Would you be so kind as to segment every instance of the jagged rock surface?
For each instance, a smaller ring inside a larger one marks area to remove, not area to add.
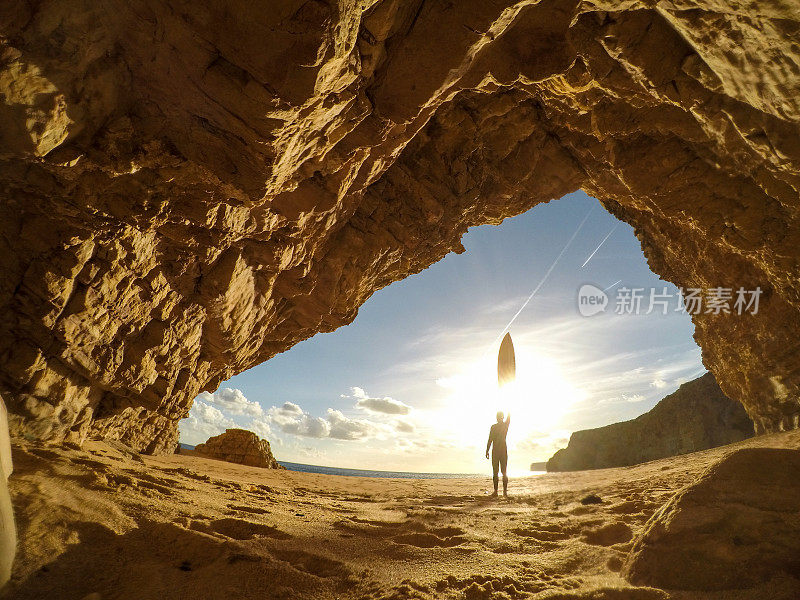
[[[241,429],[228,429],[223,433],[210,438],[204,443],[197,445],[194,450],[199,454],[220,460],[249,466],[278,469],[285,468],[280,465],[272,454],[269,442],[258,437],[255,433]]]
[[[625,575],[631,582],[678,590],[724,590],[748,588],[776,577],[800,577],[800,478],[800,450],[750,447],[736,451],[714,466],[696,483],[679,492],[652,517],[644,531],[636,540],[624,568]]]
[[[726,397],[710,372],[699,378],[681,385],[679,389],[664,398],[648,412],[632,420],[594,429],[574,432],[571,436],[567,448],[557,451],[547,463],[547,471],[569,471],[626,466],[707,449],[740,441],[754,435],[754,427],[741,404]]]
[[[171,452],[195,395],[313,335],[349,323],[372,292],[462,249],[459,238],[471,224],[494,223],[582,187],[635,229],[653,271],[680,286],[763,288],[758,315],[700,314],[693,319],[705,362],[727,395],[743,403],[760,432],[798,427],[800,299],[798,201],[800,186],[800,11],[794,2],[767,1],[589,0],[423,2],[419,0],[202,2],[12,0],[0,6],[0,190],[0,388],[8,395],[12,432],[77,441],[96,434],[146,452]]]

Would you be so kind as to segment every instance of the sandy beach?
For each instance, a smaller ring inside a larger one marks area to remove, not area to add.
[[[676,492],[730,452],[746,447],[799,448],[800,431],[760,437],[726,447],[626,468],[541,475],[512,480],[509,499],[489,499],[490,478],[435,480],[367,479],[254,468],[186,455],[142,457],[102,442],[89,442],[81,449],[24,442],[14,447],[15,472],[10,481],[21,541],[8,598],[81,600],[314,598],[393,599],[463,598],[468,599],[564,598],[653,600],[799,598],[797,580],[776,580],[749,591],[709,593],[668,591],[631,586],[618,574],[633,541],[652,514]],[[584,505],[580,500],[595,493],[603,503]]]

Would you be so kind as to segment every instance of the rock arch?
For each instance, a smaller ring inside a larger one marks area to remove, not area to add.
[[[791,3],[628,0],[459,1],[397,0],[187,3],[183,2],[18,0],[0,8],[0,110],[3,201],[0,205],[0,366],[0,386],[10,406],[12,432],[79,441],[89,434],[116,438],[146,452],[171,451],[177,440],[176,422],[186,414],[195,395],[315,334],[349,323],[372,292],[461,249],[459,239],[470,225],[502,220],[581,187],[617,216],[634,226],[654,273],[685,287],[762,287],[758,315],[698,315],[694,320],[705,363],[728,395],[742,402],[761,433],[798,427],[800,308],[798,194],[800,187],[800,13]]]

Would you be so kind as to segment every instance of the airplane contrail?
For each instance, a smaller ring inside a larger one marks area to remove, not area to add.
[[[618,284],[622,282],[622,280],[618,280],[603,290],[603,292],[607,291]]]
[[[588,263],[607,240],[613,233],[617,227],[616,225],[605,237],[600,243],[597,247],[589,256],[586,260],[581,266],[582,269]]]
[[[493,342],[491,347],[499,341],[508,330],[513,323],[533,298],[548,278],[554,269],[556,265],[578,234],[588,219],[594,208],[594,205],[588,212],[575,231],[547,270],[543,277],[515,314]]]

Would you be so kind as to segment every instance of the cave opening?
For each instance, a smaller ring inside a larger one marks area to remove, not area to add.
[[[632,228],[604,209],[601,203],[583,192],[576,192],[494,225],[475,226],[462,238],[466,253],[453,253],[422,271],[374,293],[351,324],[313,337],[200,395],[179,428],[182,443],[191,446],[234,426],[249,429],[270,440],[277,458],[287,463],[398,471],[473,473],[482,469],[480,446],[498,405],[491,378],[498,333],[510,329],[519,351],[521,397],[514,401],[515,425],[509,433],[513,473],[523,474],[531,463],[542,463],[567,443],[571,432],[637,418],[681,385],[705,373],[691,320],[677,287],[653,274]],[[589,310],[582,304],[589,288],[605,298],[605,305]]]
[[[800,203],[800,20],[793,2],[426,2],[422,0],[148,2],[9,2],[0,8],[0,181],[0,307],[0,580],[15,598],[161,598],[539,598],[800,598],[800,430],[800,390]],[[483,443],[497,407],[513,413],[511,498],[492,498]],[[508,326],[516,339],[523,405],[490,401],[495,342]],[[415,472],[413,482],[355,470],[369,478],[324,477],[278,468],[268,442],[283,461]],[[750,440],[710,437],[736,420],[702,401],[715,393],[747,413]],[[188,415],[197,438],[240,425],[203,451],[177,452],[178,422]],[[701,291],[702,308],[692,319],[678,309],[677,287]],[[582,471],[518,477],[566,442],[555,471]],[[20,534],[14,560],[14,511]]]

